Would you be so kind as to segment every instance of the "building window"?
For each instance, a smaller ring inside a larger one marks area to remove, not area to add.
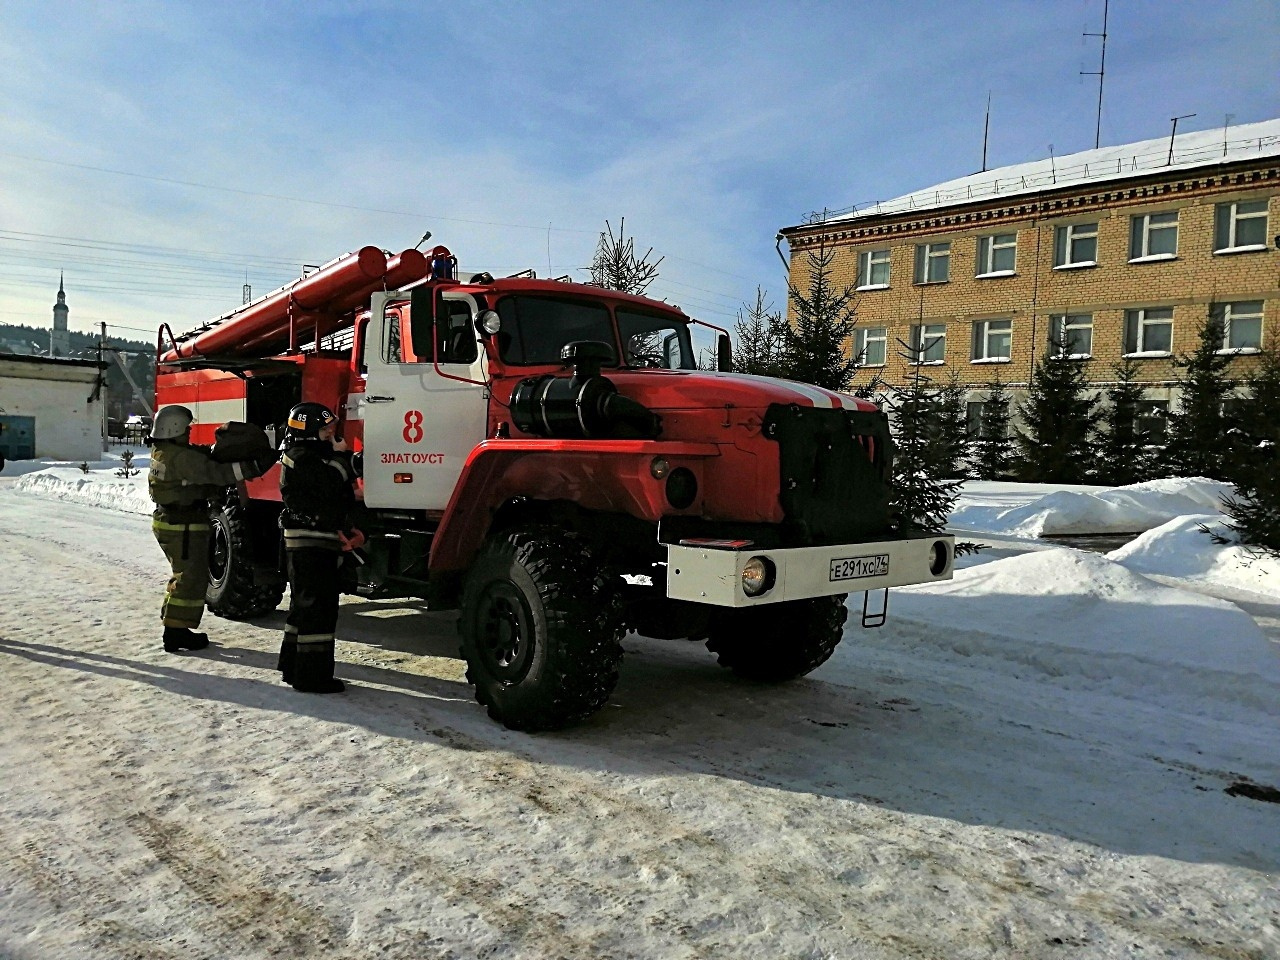
[[[1159,442],[1165,438],[1167,430],[1168,400],[1141,400],[1136,403],[1134,413],[1134,425],[1136,433],[1150,442]]]
[[[1211,306],[1210,311],[1211,318],[1222,325],[1223,335],[1221,351],[1226,352],[1258,351],[1261,346],[1263,301],[1243,301],[1219,304]]]
[[[977,277],[986,277],[1012,275],[1015,269],[1016,257],[1016,234],[1010,233],[978,238]]]
[[[949,278],[950,242],[917,245],[915,249],[915,277],[914,282],[918,284],[947,282]]]
[[[1125,328],[1125,353],[1129,355],[1147,355],[1166,356],[1171,352],[1173,312],[1173,308],[1149,308],[1126,311]]]
[[[1217,205],[1215,213],[1215,253],[1266,250],[1267,228],[1267,200],[1241,201]]]
[[[988,403],[984,401],[968,401],[966,405],[966,430],[968,437],[975,438],[994,439],[993,433],[989,420]]]
[[[865,251],[859,254],[858,269],[857,289],[862,290],[887,288],[890,283],[890,250]]]
[[[1177,251],[1178,215],[1177,211],[1139,215],[1131,218],[1130,261],[1174,259]]]
[[[1057,227],[1055,233],[1055,245],[1054,264],[1055,268],[1066,268],[1096,266],[1097,244],[1097,222],[1074,224]]]
[[[913,325],[911,329],[911,347],[922,363],[939,364],[945,362],[946,335],[946,323],[941,323]]]
[[[972,357],[974,362],[992,362],[1009,361],[1011,353],[1012,318],[975,321],[973,328],[973,348]]]
[[[1052,352],[1055,356],[1073,359],[1083,359],[1092,357],[1092,338],[1093,316],[1087,314],[1060,314],[1051,316],[1050,337]]]
[[[885,327],[863,328],[855,328],[855,347],[862,366],[884,366],[886,361],[887,331]]]

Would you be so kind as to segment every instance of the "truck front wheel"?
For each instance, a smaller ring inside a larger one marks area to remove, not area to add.
[[[257,582],[254,570],[254,552],[245,507],[233,494],[211,512],[212,527],[209,548],[209,585],[206,592],[206,603],[211,613],[229,619],[246,619],[261,615],[275,609],[283,597],[283,583],[262,584]]]
[[[512,729],[532,731],[558,728],[588,716],[604,705],[615,687],[622,653],[620,605],[616,590],[600,572],[583,540],[556,528],[538,527],[493,535],[481,548],[465,580],[460,624],[462,657],[467,661],[467,678],[475,687],[476,699],[488,708],[489,715]]]
[[[719,664],[746,678],[766,682],[783,682],[808,674],[828,660],[842,638],[847,613],[844,594],[744,608],[718,610],[713,614],[707,648],[717,655]]]

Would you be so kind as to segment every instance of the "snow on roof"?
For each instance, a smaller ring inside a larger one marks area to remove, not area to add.
[[[889,200],[866,203],[841,211],[809,215],[808,223],[847,221],[866,217],[933,209],[970,201],[1031,194],[1078,184],[1121,180],[1143,176],[1165,169],[1186,169],[1270,156],[1280,156],[1280,119],[1177,134],[1171,155],[1169,137],[1095,149],[998,168],[955,179]]]

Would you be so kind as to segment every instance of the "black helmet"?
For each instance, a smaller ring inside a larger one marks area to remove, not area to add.
[[[336,416],[328,407],[316,402],[305,402],[295,405],[288,414],[286,437],[290,439],[316,439],[324,428],[336,422]]]

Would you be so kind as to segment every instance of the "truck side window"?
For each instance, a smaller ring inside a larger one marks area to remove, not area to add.
[[[384,314],[382,329],[383,330],[381,347],[382,359],[384,363],[399,363],[403,362],[402,358],[400,325],[401,319],[399,312],[394,311]]]
[[[443,363],[471,363],[478,358],[478,336],[472,324],[472,318],[469,305],[466,301],[446,300],[447,315],[439,320],[437,327],[437,341],[439,361]]]

